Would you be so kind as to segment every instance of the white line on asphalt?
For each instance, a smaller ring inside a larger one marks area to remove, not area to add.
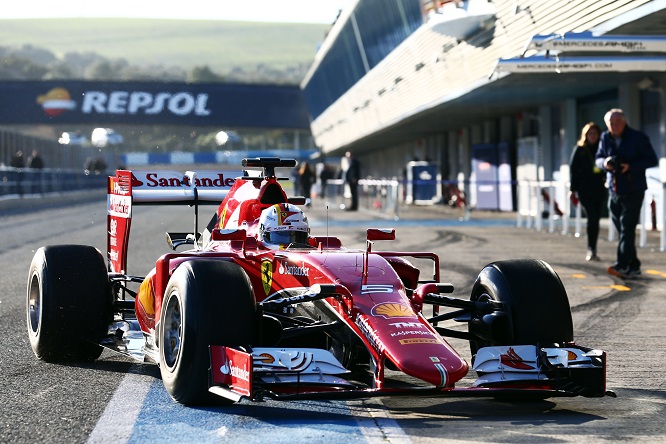
[[[369,444],[411,444],[411,440],[400,427],[396,421],[390,417],[388,411],[379,400],[369,401],[367,400],[362,402],[362,408],[366,411],[366,415],[360,412],[354,416],[364,437]],[[350,409],[355,410],[350,404]]]
[[[112,442],[119,444],[127,444],[133,436],[135,427],[139,420],[139,416],[152,384],[152,378],[141,375],[139,366],[132,366],[117,388],[89,437],[87,443],[92,444]],[[391,418],[387,410],[379,400],[366,400],[346,404],[354,418],[362,435],[368,444],[411,444],[412,442],[395,420]],[[224,424],[213,432],[218,439],[224,438],[228,431],[228,424]],[[184,435],[193,434],[189,429]],[[172,424],[170,433],[175,432]]]
[[[147,380],[146,376],[139,373],[139,366],[133,365],[116,390],[112,398],[105,409],[86,443],[105,443],[112,442],[118,444],[127,443],[132,435],[133,429],[151,384]]]

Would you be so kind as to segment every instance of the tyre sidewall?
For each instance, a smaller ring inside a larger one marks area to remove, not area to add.
[[[494,262],[483,269],[473,286],[471,300],[477,300],[486,293],[493,300],[505,303],[508,308],[508,332],[509,344],[482,344],[484,345],[530,345],[559,343],[573,341],[573,325],[568,297],[560,278],[546,262],[539,260],[526,259]]]
[[[107,333],[113,314],[112,296],[104,259],[99,251],[91,246],[63,245],[39,248],[34,256],[29,271],[26,304],[27,327],[32,350],[38,358],[48,361],[75,360],[95,360],[101,353],[102,349],[98,344]],[[31,318],[30,305],[31,291],[37,291],[40,308],[35,324]]]
[[[209,381],[210,358],[209,345],[238,346],[249,345],[255,336],[256,304],[249,279],[240,266],[231,262],[216,260],[197,260],[185,262],[176,269],[169,281],[162,306],[159,329],[160,369],[165,387],[173,399],[184,404],[208,404],[212,398],[208,393]],[[167,311],[174,297],[180,306],[181,327],[180,348],[175,364],[171,367],[167,365],[164,347]]]

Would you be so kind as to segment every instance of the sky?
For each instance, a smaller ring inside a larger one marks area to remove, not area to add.
[[[72,0],[4,0],[0,12],[0,19],[39,18],[104,17],[190,19],[249,21],[278,22],[321,23],[328,24],[333,23],[340,9],[354,3],[356,0],[273,0],[263,1],[241,0]]]

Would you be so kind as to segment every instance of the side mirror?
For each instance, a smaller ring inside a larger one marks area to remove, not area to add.
[[[194,245],[195,241],[195,237],[193,233],[171,232],[167,232],[166,235],[167,242],[170,248],[175,251],[179,246],[184,245]]]
[[[367,241],[386,240],[395,240],[395,229],[385,229],[371,228],[367,230]]]
[[[306,204],[306,198],[301,196],[293,196],[295,197],[290,197],[287,199],[288,203],[301,206]]]

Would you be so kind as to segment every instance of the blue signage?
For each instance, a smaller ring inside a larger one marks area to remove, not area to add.
[[[205,84],[140,82],[31,81],[0,82],[0,124],[88,124],[101,125],[128,124],[244,127],[309,130],[309,120],[302,94],[298,86],[235,84]]]

